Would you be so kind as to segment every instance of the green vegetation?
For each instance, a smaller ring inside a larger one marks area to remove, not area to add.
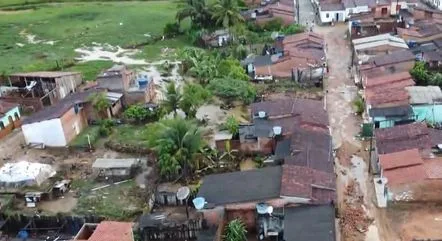
[[[220,79],[215,79],[211,81],[207,87],[215,95],[224,99],[228,102],[231,102],[235,100],[241,100],[247,104],[252,102],[256,96],[256,91],[254,87],[248,81],[238,80],[230,78],[224,78]]]
[[[114,127],[112,137],[112,141],[122,144],[131,145],[137,147],[146,147],[147,145],[147,133],[151,130],[142,125],[132,125],[124,124],[126,125],[121,125]]]
[[[156,121],[159,119],[160,115],[160,110],[158,109],[149,109],[142,105],[131,105],[124,111],[123,116],[131,122],[137,123],[138,124],[149,121]]]
[[[179,107],[182,98],[181,91],[175,86],[175,82],[172,82],[167,85],[165,93],[164,92],[165,97],[161,105],[166,113],[174,112],[175,117],[177,115],[177,111]]]
[[[184,86],[183,91],[183,96],[181,101],[179,105],[182,110],[186,113],[186,117],[189,118],[195,118],[195,116],[199,107],[210,100],[211,96],[211,95],[210,91],[209,91],[200,85],[198,84],[188,84]]]
[[[235,219],[231,221],[230,221],[226,227],[225,232],[223,239],[225,241],[246,241],[247,239],[246,235],[247,231],[244,223],[239,219]]]
[[[87,81],[91,81],[95,80],[97,76],[101,71],[102,70],[107,69],[113,66],[113,62],[111,61],[87,61],[89,62],[82,63],[78,63],[75,65],[67,69],[69,71],[74,71],[82,73],[83,77],[83,80]]]
[[[64,67],[69,68],[76,64],[74,60],[77,56],[74,49],[85,46],[91,46],[93,42],[102,44],[106,43],[116,46],[126,47],[146,43],[138,57],[158,57],[161,53],[161,48],[166,47],[172,48],[186,46],[185,38],[154,42],[153,39],[163,34],[163,29],[166,23],[174,21],[177,8],[175,3],[168,1],[151,1],[147,2],[112,2],[106,3],[98,2],[88,3],[84,2],[78,3],[69,3],[53,5],[39,5],[31,12],[17,12],[13,14],[0,14],[0,30],[2,34],[2,40],[0,46],[0,55],[9,61],[0,61],[0,72],[8,73],[20,71],[51,70],[60,69]],[[105,66],[95,63],[87,67],[80,65],[78,69],[87,75],[85,79],[92,79],[88,73],[98,72]],[[29,43],[27,38],[31,35],[36,35],[34,40],[43,42],[33,44]],[[46,42],[55,41],[52,46]],[[14,2],[10,0],[10,5]]]
[[[234,135],[238,134],[239,130],[239,123],[234,116],[229,116],[226,121],[225,124],[226,129],[233,135]]]
[[[358,95],[353,102],[353,104],[356,110],[356,112],[358,115],[362,115],[364,111],[365,107],[364,101],[363,100],[361,96],[359,95]]]
[[[80,197],[78,201],[77,206],[74,210],[74,214],[85,215],[94,214],[98,216],[102,216],[114,220],[128,221],[131,220],[143,211],[144,206],[146,205],[141,194],[142,190],[137,187],[135,182],[132,180],[118,185],[114,185],[92,192],[91,192],[89,188],[105,185],[87,181],[75,184],[75,185],[80,187]]]
[[[438,72],[433,72],[429,70],[425,62],[417,62],[413,68],[410,72],[410,73],[415,80],[418,85],[422,85],[425,86],[430,85],[441,86],[442,88],[442,74]]]
[[[93,145],[99,140],[100,136],[100,127],[98,126],[89,126],[78,135],[70,144],[72,146],[85,147],[89,146],[88,135],[91,145]]]
[[[196,156],[202,146],[202,136],[200,130],[193,122],[179,118],[174,118],[176,119],[162,120],[150,125],[149,140],[149,147],[153,149],[157,155],[160,174],[163,178],[170,180],[181,178],[187,179],[192,177],[195,169],[199,169],[196,167]]]
[[[111,106],[108,100],[107,99],[106,95],[104,92],[100,92],[94,94],[89,97],[89,102],[90,100],[93,107],[93,108],[97,115],[98,116],[102,118],[107,118],[107,111],[110,106]]]
[[[244,19],[240,13],[239,1],[237,0],[217,0],[213,7],[213,18],[218,26],[221,26],[225,28],[229,28],[233,26],[236,26],[244,22]]]

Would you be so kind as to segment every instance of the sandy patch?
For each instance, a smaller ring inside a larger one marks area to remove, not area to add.
[[[28,44],[41,44],[54,45],[54,44],[59,41],[50,40],[47,40],[37,39],[37,36],[32,34],[28,34],[25,29],[20,32],[20,36],[24,37],[26,40]],[[22,47],[25,45],[21,44],[22,46],[18,45],[21,43],[17,43],[18,46]]]
[[[108,60],[112,61],[116,63],[120,63],[128,65],[146,65],[150,64],[146,61],[141,59],[136,59],[132,57],[141,51],[138,50],[124,49],[118,46],[113,46],[108,44],[104,44],[92,43],[93,46],[89,47],[84,47],[75,49],[75,52],[79,53],[81,57],[77,57],[76,60],[82,62],[102,60]]]

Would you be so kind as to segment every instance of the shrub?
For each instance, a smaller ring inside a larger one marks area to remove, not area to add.
[[[164,28],[163,31],[164,36],[168,38],[171,38],[181,34],[182,32],[180,30],[180,25],[177,23],[167,23]]]
[[[269,21],[264,25],[264,29],[268,31],[280,31],[283,25],[283,23],[282,19],[278,18],[275,18]]]

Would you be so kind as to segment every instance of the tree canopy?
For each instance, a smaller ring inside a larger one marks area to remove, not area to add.
[[[175,82],[172,81],[172,82],[167,85],[166,90],[164,93],[165,98],[162,102],[162,106],[167,113],[174,112],[175,116],[177,115],[177,111],[179,107],[179,104],[182,98],[181,92],[180,91],[178,87],[176,87]]]
[[[203,105],[205,103],[210,99],[211,95],[210,91],[198,84],[188,84],[184,86],[183,91],[183,97],[179,105],[180,108],[185,112],[187,117],[190,118],[194,118],[199,107]]]
[[[220,78],[216,79],[212,79],[208,85],[208,89],[215,95],[225,99],[228,101],[241,100],[245,103],[251,103],[254,99],[256,95],[256,89],[247,81],[230,78]]]
[[[157,155],[159,168],[161,176],[169,180],[179,178],[188,178],[192,176],[194,171],[196,156],[202,146],[202,136],[198,127],[191,121],[178,118],[173,118],[175,119],[163,120],[147,126],[149,135],[148,139],[149,147],[153,149]]]
[[[100,93],[96,93],[89,96],[89,101],[91,101],[93,107],[97,115],[101,118],[106,118],[107,116],[107,109],[111,106],[109,102],[106,97],[106,94],[103,92],[98,92]]]
[[[244,19],[240,13],[240,8],[238,4],[238,0],[217,0],[213,7],[213,18],[216,22],[218,26],[223,26],[224,28],[228,28],[244,22]]]

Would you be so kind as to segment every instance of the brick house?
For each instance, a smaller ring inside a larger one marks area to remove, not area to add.
[[[98,88],[102,88],[114,92],[124,93],[124,98],[123,103],[126,104],[142,103],[146,103],[154,101],[156,95],[155,92],[155,85],[153,80],[146,77],[148,76],[141,76],[137,78],[132,70],[130,70],[124,65],[116,65],[106,70],[97,76],[97,82]]]
[[[41,144],[52,147],[64,147],[84,130],[88,125],[88,121],[96,119],[97,117],[89,100],[90,96],[99,91],[88,91],[86,92],[81,92],[70,95],[53,106],[48,107],[38,112],[23,120],[22,129],[25,138],[26,144]],[[121,100],[122,94],[106,92],[107,98],[110,102],[111,106],[107,111],[107,116],[110,117],[121,110]]]

